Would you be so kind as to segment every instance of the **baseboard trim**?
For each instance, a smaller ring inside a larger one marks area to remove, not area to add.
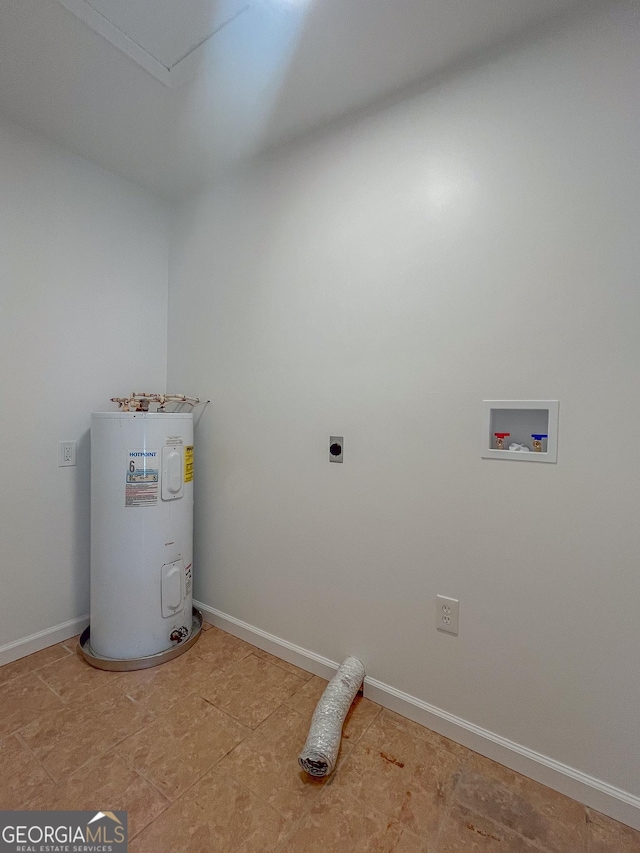
[[[82,632],[89,623],[89,616],[87,615],[60,624],[7,644],[0,647],[0,666],[7,664],[70,638]]]
[[[366,697],[477,752],[640,831],[640,798],[632,794],[456,716],[367,675],[364,691]],[[212,624],[288,662],[328,679],[333,675],[339,664],[224,613],[201,602],[193,602]]]
[[[193,604],[201,611],[203,615],[210,623],[243,640],[294,665],[298,666],[323,678],[330,679],[338,668],[338,664],[311,651],[290,643],[278,637],[221,612],[201,602],[194,600]]]

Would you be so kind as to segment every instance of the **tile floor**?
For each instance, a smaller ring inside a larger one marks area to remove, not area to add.
[[[297,756],[307,734],[311,715],[326,682],[207,624],[199,642],[183,656],[158,668],[130,673],[109,673],[90,668],[76,653],[74,640],[62,643],[0,668],[0,808],[128,810],[131,853],[284,853],[376,853],[639,853],[640,834],[363,698],[357,698],[345,723],[338,769],[328,780],[313,780],[297,767]]]

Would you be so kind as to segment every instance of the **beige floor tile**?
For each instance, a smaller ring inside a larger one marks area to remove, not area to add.
[[[470,754],[470,750],[462,745],[443,736],[436,732],[387,709],[382,709],[379,719],[377,723],[387,736],[407,736],[415,738],[417,742],[427,742],[431,745],[444,748],[456,755],[466,759]]]
[[[214,666],[221,672],[249,655],[255,650],[253,646],[215,627],[211,626],[206,632],[202,632],[193,649],[196,655]]]
[[[352,743],[356,744],[377,718],[381,712],[382,707],[360,695],[359,694],[354,700],[345,719],[342,732],[343,739]]]
[[[72,653],[61,643],[42,650],[0,667],[0,685],[15,678],[38,669],[59,659],[70,655]]]
[[[285,706],[281,707],[222,760],[220,766],[266,801],[288,820],[295,818],[319,797],[328,780],[312,778],[298,766],[298,756],[305,742],[308,731],[308,724],[300,715]],[[343,744],[341,751],[342,757],[351,747]]]
[[[329,788],[317,802],[316,801],[278,853],[307,853],[311,851],[321,851],[326,853],[389,853],[396,850],[400,841],[402,829],[397,822],[391,821],[384,815],[367,806],[360,801],[343,794],[339,794]]]
[[[267,662],[255,656],[251,655],[209,681],[200,691],[201,695],[214,705],[232,716],[244,725],[254,728],[274,712],[279,705],[290,696],[304,683],[303,679]]]
[[[130,673],[107,673],[89,667],[75,652],[77,637],[0,668],[0,808],[128,810],[132,853],[293,853],[383,851],[398,853],[640,853],[640,833],[618,823],[359,696],[345,719],[338,769],[327,779],[313,779],[296,763],[307,736],[311,717],[327,682],[206,623],[198,643],[184,655],[158,668]]]
[[[202,631],[207,631],[213,627],[215,627],[210,623],[208,622],[203,620],[202,627]]]
[[[342,731],[342,738],[355,744],[381,711],[380,706],[358,694],[355,698],[345,719]],[[325,679],[314,676],[294,694],[285,701],[286,705],[299,713],[310,723],[317,704],[323,693],[328,683]]]
[[[401,827],[401,833],[396,846],[393,849],[393,853],[436,853],[437,848],[432,843],[416,835],[405,827]]]
[[[123,673],[107,671],[95,668],[89,664],[76,653],[72,653],[38,670],[39,677],[66,703],[82,700],[95,690],[106,686],[121,678]]]
[[[112,752],[93,761],[60,782],[53,784],[30,804],[30,809],[49,810],[90,810],[111,811],[124,810],[128,812],[128,831],[130,839],[169,806],[169,801],[159,793],[155,787],[126,766],[121,758]]]
[[[466,759],[432,742],[429,736],[398,725],[395,719],[390,720],[381,714],[368,729],[347,759],[332,785],[337,790],[353,796],[414,832],[424,841],[434,844],[453,795],[463,765]]]
[[[436,853],[436,847],[431,843],[420,837],[406,828],[402,826],[401,834],[396,847],[393,849],[393,853]]]
[[[135,839],[130,846],[130,853],[239,853],[270,853],[278,846],[286,829],[285,822],[277,813],[234,779],[214,769],[210,772]]]
[[[0,809],[11,810],[25,809],[32,799],[52,785],[51,778],[40,763],[34,756],[16,737],[12,736],[0,741]]]
[[[190,696],[171,711],[161,716],[145,728],[123,741],[116,747],[116,751],[129,767],[137,770],[171,800],[175,800],[189,787],[247,735],[248,730],[198,696]]]
[[[640,853],[640,832],[637,831],[593,810],[587,809],[587,853]]]
[[[304,669],[298,667],[283,660],[256,647],[254,647],[253,652],[254,655],[282,669],[307,681],[313,677],[313,674]]]
[[[69,639],[64,641],[63,644],[70,652],[77,653],[78,651],[78,646],[81,635],[76,635]]]
[[[454,790],[460,774],[460,759],[443,749],[433,748],[433,756],[418,765],[404,792],[401,792],[402,805],[399,815],[400,822],[431,843],[435,842],[447,809],[452,801]]]
[[[547,850],[559,853],[584,851],[586,844],[586,814],[583,806],[559,793],[483,757],[473,753],[456,790],[456,798],[465,806],[513,830]]]
[[[439,839],[437,849],[438,853],[540,853],[540,848],[497,823],[462,806],[456,804],[450,811],[443,826]],[[567,847],[564,853],[576,853],[581,848]]]
[[[20,736],[33,751],[54,779],[62,780],[91,760],[97,758],[126,737],[144,726],[153,719],[152,715],[116,689],[116,684],[95,690],[86,702],[81,701],[46,714],[42,714],[35,720],[20,730]]]
[[[404,801],[408,794],[409,786],[415,768],[406,764],[402,753],[400,758],[389,750],[373,747],[363,741],[354,748],[342,766],[340,774],[333,776],[332,785],[345,794],[353,796],[367,804],[395,818],[398,817]]]
[[[38,677],[36,673],[28,673],[11,680],[0,686],[0,738],[7,736],[28,724],[41,719],[49,712],[64,707],[62,700],[51,691]]]
[[[147,669],[124,673],[118,683],[119,689],[149,710],[160,713],[183,701],[189,695],[195,692],[210,677],[219,671],[216,666],[198,657],[193,648],[181,656],[162,665]]]

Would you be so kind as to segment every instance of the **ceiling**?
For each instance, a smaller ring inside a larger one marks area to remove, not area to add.
[[[62,145],[168,198],[178,198],[238,160],[304,134],[334,119],[367,106],[534,25],[579,5],[584,0],[0,0],[0,112]]]
[[[243,13],[253,12],[248,0],[179,0],[153,0],[153,5],[147,0],[58,0],[69,10],[160,81],[169,86],[178,86],[196,75],[201,62],[205,60],[210,40]]]

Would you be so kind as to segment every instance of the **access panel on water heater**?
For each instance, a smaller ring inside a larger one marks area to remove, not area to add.
[[[172,562],[161,567],[161,585],[162,615],[164,618],[171,616],[182,607],[185,593],[185,573],[183,559]]]
[[[184,493],[184,480],[183,476],[184,466],[184,450],[183,446],[166,446],[162,448],[162,481],[161,496],[164,501],[177,499],[182,497]]]

